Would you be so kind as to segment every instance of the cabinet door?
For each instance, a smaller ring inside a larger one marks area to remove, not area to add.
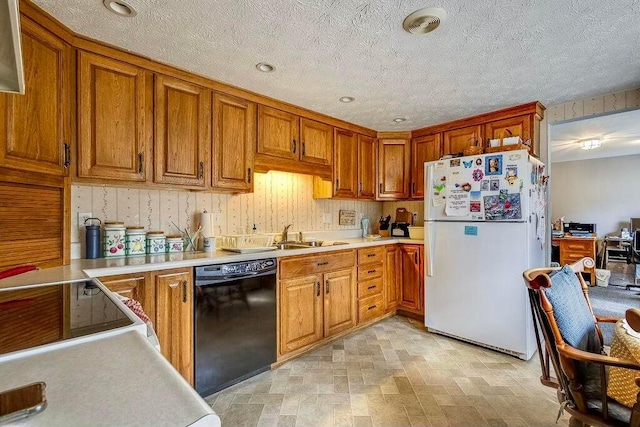
[[[498,139],[502,140],[505,138],[519,136],[524,141],[531,139],[531,120],[530,116],[526,115],[492,122],[485,124],[485,137],[488,147],[488,140],[493,139]]]
[[[155,290],[153,284],[149,279],[146,273],[138,274],[120,275],[98,278],[109,290],[127,298],[138,301],[141,305],[145,313],[151,320],[155,326]]]
[[[296,115],[268,107],[260,105],[258,107],[258,132],[257,153],[268,155],[285,159],[299,159],[299,119]]]
[[[253,162],[255,150],[256,128],[256,105],[252,102],[226,95],[216,93],[213,97],[214,128],[212,186],[216,188],[233,190],[239,192],[252,192]]]
[[[198,187],[205,187],[209,181],[210,164],[208,159],[210,150],[210,91],[198,86],[176,79],[165,76],[157,75],[155,89],[155,141],[154,152],[155,170],[154,181],[158,183],[177,184]]]
[[[399,297],[398,308],[416,313],[420,312],[422,308],[422,304],[420,296],[420,288],[422,281],[420,274],[420,246],[416,245],[400,245],[400,253],[399,274],[401,278],[399,289]]]
[[[363,135],[357,135],[358,145],[358,163],[357,167],[358,171],[358,198],[373,200],[375,199],[376,179],[376,140],[375,138]]]
[[[378,200],[388,200],[405,199],[409,197],[410,171],[410,139],[379,139],[379,177]]]
[[[78,63],[78,176],[82,177],[134,181],[146,181],[148,168],[145,162],[150,163],[149,155],[152,142],[152,93],[153,89],[151,73],[138,67],[89,53],[79,51]]]
[[[192,277],[190,271],[181,270],[172,272],[161,272],[155,275],[156,301],[156,330],[162,354],[180,373],[189,383],[193,384],[194,367],[193,362],[194,358],[193,347],[193,302]]]
[[[284,354],[320,340],[323,336],[323,318],[322,275],[309,275],[303,277],[280,281],[280,353]]]
[[[411,177],[412,181],[411,188],[411,198],[420,199],[424,199],[424,163],[437,160],[441,157],[441,134],[435,134],[417,138],[412,140],[412,156]]]
[[[353,269],[347,269],[324,274],[324,336],[328,337],[337,333],[355,326],[357,317],[357,303],[355,274]]]
[[[335,129],[334,140],[334,188],[333,195],[337,197],[352,198],[356,198],[357,172],[357,145],[356,136],[353,132],[341,129]]]
[[[464,148],[474,145],[482,145],[483,138],[481,125],[477,125],[444,132],[443,135],[443,155],[453,154],[457,154],[462,152]]]
[[[399,269],[396,267],[399,260],[399,251],[397,245],[388,245],[386,249],[385,272],[383,285],[385,301],[385,307],[387,312],[395,311],[398,304],[398,286],[400,282],[398,277]]]
[[[26,18],[22,16],[22,51],[26,94],[0,94],[0,165],[15,169],[64,176],[68,174],[67,169],[70,164],[70,159],[72,80],[70,49],[63,41]]]
[[[332,152],[333,148],[333,127],[329,125],[304,118],[300,118],[300,138],[301,142],[300,153],[300,160],[309,163],[324,165],[331,165],[333,156]]]

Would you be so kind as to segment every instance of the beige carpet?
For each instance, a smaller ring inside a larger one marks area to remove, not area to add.
[[[396,316],[334,342],[309,354],[211,396],[207,400],[221,417],[223,426],[489,426],[554,426],[559,407],[554,390],[540,385],[537,353],[528,363],[509,356],[444,337],[427,333],[419,323],[400,316]],[[567,425],[569,417],[565,414],[557,425]]]

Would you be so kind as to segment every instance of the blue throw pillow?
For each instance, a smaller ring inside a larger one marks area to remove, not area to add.
[[[559,329],[564,341],[572,347],[593,353],[601,353],[602,346],[595,327],[593,316],[583,293],[580,281],[569,266],[565,265],[562,269],[556,271],[550,275],[552,287],[543,291],[553,306],[554,315]]]

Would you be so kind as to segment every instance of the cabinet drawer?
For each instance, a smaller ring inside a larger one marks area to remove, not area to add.
[[[366,321],[372,320],[381,316],[384,314],[384,308],[383,295],[380,294],[365,298],[359,301],[359,323],[368,322]]]
[[[376,279],[370,280],[363,282],[358,282],[358,298],[363,299],[371,296],[376,295],[381,293],[383,288],[383,278],[378,278]]]
[[[383,262],[385,255],[385,251],[384,246],[375,247],[360,249],[358,251],[358,264],[360,265],[374,263]]]
[[[583,252],[573,251],[572,252],[568,252],[564,254],[563,259],[564,263],[572,263],[581,259],[585,257],[591,257],[591,254],[587,252]]]
[[[382,277],[383,273],[383,263],[379,263],[375,264],[369,264],[362,266],[358,266],[358,281],[368,280],[380,277]]]
[[[281,280],[313,274],[320,273],[353,267],[355,264],[355,251],[344,251],[328,253],[282,258],[279,263],[279,277]]]
[[[572,241],[564,244],[564,248],[568,251],[585,251],[586,253],[590,253],[593,249],[594,245],[592,241]]]

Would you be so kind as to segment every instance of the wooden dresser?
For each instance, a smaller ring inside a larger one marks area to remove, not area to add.
[[[589,257],[596,261],[596,247],[597,237],[580,237],[565,236],[565,237],[552,239],[552,244],[559,246],[560,256],[560,265],[570,264],[585,257]],[[595,285],[595,267],[587,270],[591,276],[591,283]]]

